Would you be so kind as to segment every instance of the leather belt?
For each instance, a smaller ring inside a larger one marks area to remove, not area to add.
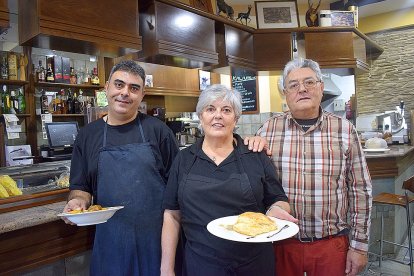
[[[348,235],[349,233],[349,229],[343,229],[343,230],[334,235],[332,235],[320,238],[314,237],[306,237],[302,238],[300,237],[296,238],[301,242],[304,243],[308,243],[322,240],[326,240],[342,236]]]

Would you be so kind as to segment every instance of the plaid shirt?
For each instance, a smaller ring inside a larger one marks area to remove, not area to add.
[[[322,110],[322,115],[314,126],[304,132],[292,117],[290,112],[273,116],[258,130],[257,134],[266,138],[272,151],[272,159],[279,177],[291,204],[292,213],[299,221],[299,234],[301,238],[310,237],[320,238],[336,234],[345,229],[351,229],[351,241],[350,246],[359,250],[367,251],[372,203],[372,184],[364,155],[355,128],[349,121]]]

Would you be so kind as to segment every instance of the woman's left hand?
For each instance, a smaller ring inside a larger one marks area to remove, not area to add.
[[[277,205],[272,208],[265,214],[268,216],[270,216],[284,220],[286,220],[297,224],[298,223],[298,219],[297,219],[291,215],[284,209],[281,206]]]

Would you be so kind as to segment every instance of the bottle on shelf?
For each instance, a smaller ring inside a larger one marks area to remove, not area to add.
[[[7,92],[7,86],[5,85],[3,85],[2,100],[2,110],[1,110],[3,114],[8,114],[10,111],[10,98]]]
[[[79,90],[79,97],[78,95],[77,99],[79,103],[79,112],[77,113],[81,114],[84,113],[85,101],[85,99],[83,95],[83,92],[80,88]]]
[[[61,101],[62,107],[61,112],[62,114],[66,114],[68,113],[67,100],[67,96],[64,89],[61,89],[60,93],[61,97]]]
[[[5,56],[4,54],[2,58],[1,71],[1,78],[4,79],[8,79],[8,69],[7,54]]]
[[[77,76],[73,67],[70,67],[70,84],[77,84]]]
[[[63,110],[61,94],[59,93],[57,93],[55,98],[54,101],[54,106],[53,113],[56,114],[62,114],[62,110]]]
[[[79,114],[80,112],[80,103],[77,96],[76,91],[74,94],[73,104],[74,108],[73,106],[74,110],[74,114]]]
[[[74,103],[71,90],[70,88],[68,89],[67,102],[66,100],[67,112],[68,114],[72,114],[76,113],[74,111]]]
[[[42,82],[44,82],[46,80],[46,76],[44,67],[42,66],[42,62],[43,61],[39,60],[39,67],[37,69],[37,73],[36,71],[37,77],[37,81]]]
[[[49,113],[49,101],[47,96],[44,90],[42,88],[41,94],[42,94],[40,98],[41,112],[43,114]]]
[[[100,83],[99,76],[98,78],[97,68],[95,67],[94,66],[93,71],[91,78],[91,84],[94,85],[99,85]]]
[[[36,98],[34,99],[35,105],[35,113],[36,115],[40,115],[42,113],[41,110],[42,110],[41,105],[41,101],[42,91],[40,91],[37,89],[35,89],[34,97]]]
[[[54,73],[52,69],[51,63],[48,63],[47,67],[46,76],[46,81],[49,82],[54,82],[55,80]]]
[[[85,72],[82,67],[78,69],[77,72],[77,84],[83,84]]]
[[[18,62],[16,53],[12,52],[11,51],[8,55],[8,75],[9,80],[18,80],[18,67],[17,62]]]
[[[20,114],[24,114],[26,111],[26,103],[24,95],[23,90],[21,87],[18,91],[17,102],[18,100],[18,109],[15,111]]]
[[[17,111],[19,108],[18,101],[17,99],[15,90],[11,90],[10,95],[10,112],[13,113],[17,113]],[[13,108],[14,112],[12,110]]]
[[[83,84],[91,84],[91,76],[89,72],[89,70],[87,67],[86,70],[84,77]]]

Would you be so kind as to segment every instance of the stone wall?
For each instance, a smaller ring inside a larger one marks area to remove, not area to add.
[[[375,113],[381,113],[388,110],[394,110],[402,99],[405,104],[405,118],[408,126],[410,126],[410,110],[414,110],[414,26],[404,28],[391,30],[374,33],[367,35],[374,41],[384,48],[384,52],[375,60],[371,64],[371,69],[369,73],[359,74],[356,79],[357,95],[357,108],[358,114]]]

